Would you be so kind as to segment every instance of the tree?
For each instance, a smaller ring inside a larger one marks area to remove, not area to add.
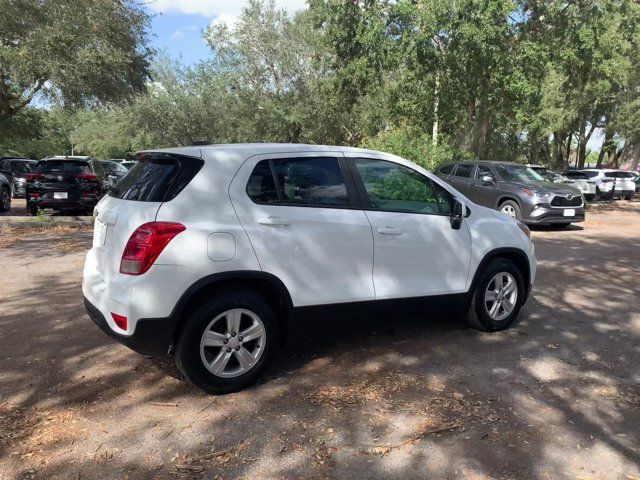
[[[13,117],[32,102],[37,95],[74,106],[95,102],[117,101],[143,90],[148,76],[148,63],[151,52],[146,46],[149,16],[137,0],[75,0],[55,1],[23,0],[0,0],[0,73],[0,121]]]

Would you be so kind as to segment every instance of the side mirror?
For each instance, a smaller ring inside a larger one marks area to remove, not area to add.
[[[466,212],[466,208],[464,204],[459,200],[454,198],[453,203],[452,213],[450,218],[451,228],[458,231],[461,227],[463,218],[465,217]]]
[[[485,175],[481,177],[481,180],[483,184],[490,184],[495,185],[495,180],[492,176],[486,175]]]

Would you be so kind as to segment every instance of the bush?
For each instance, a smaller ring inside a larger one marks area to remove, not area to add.
[[[473,158],[471,153],[461,151],[454,146],[441,136],[441,141],[437,145],[433,145],[431,136],[415,128],[409,127],[401,127],[380,133],[373,137],[365,137],[361,143],[361,147],[387,152],[410,160],[428,170],[433,171],[445,162]]]

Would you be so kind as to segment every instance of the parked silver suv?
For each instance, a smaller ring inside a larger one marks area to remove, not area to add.
[[[443,165],[438,171],[438,175],[477,204],[496,209],[528,224],[552,224],[565,227],[575,222],[582,222],[585,218],[584,199],[579,189],[568,185],[549,182],[532,169],[526,166],[513,163],[490,161],[469,161]]]

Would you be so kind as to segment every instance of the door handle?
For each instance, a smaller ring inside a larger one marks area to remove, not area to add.
[[[291,224],[290,220],[280,217],[274,216],[270,216],[265,219],[258,222],[263,225],[278,226],[287,226]]]
[[[385,228],[380,228],[378,229],[378,233],[385,235],[393,235],[397,236],[403,234],[402,230],[390,227],[383,227]]]

